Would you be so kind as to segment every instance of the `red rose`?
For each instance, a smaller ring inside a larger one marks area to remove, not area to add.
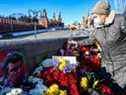
[[[105,85],[101,85],[101,90],[103,94],[108,95],[113,95],[112,90],[112,89]]]
[[[92,69],[95,70],[99,70],[101,67],[101,60],[97,55],[93,55],[93,57],[92,55],[90,60],[91,60]]]
[[[74,92],[74,95],[79,95],[79,93],[77,85],[77,80],[75,76],[75,74],[69,74],[67,75],[69,80],[67,81],[69,81],[68,84],[69,84],[68,87],[69,90],[71,95],[73,95]]]
[[[51,73],[54,79],[57,80],[59,79],[60,75],[60,71],[56,69],[54,69],[52,73]]]
[[[76,84],[71,84],[68,89],[69,89],[71,95],[79,95],[79,92]]]
[[[53,76],[53,74],[54,68],[48,68],[46,71],[42,71],[40,74],[40,78],[41,78],[45,81],[46,81],[48,85],[53,83],[55,80]]]
[[[68,78],[66,74],[62,73],[60,73],[59,78],[60,85],[63,86],[67,87],[68,85]]]
[[[80,51],[81,49],[81,52],[86,53],[84,52],[91,50],[87,47],[83,47],[85,46],[81,47]]]

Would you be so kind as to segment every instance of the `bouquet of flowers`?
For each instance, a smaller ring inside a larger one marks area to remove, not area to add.
[[[40,77],[44,80],[45,84],[49,86],[53,84],[53,83],[57,83],[60,87],[64,87],[67,88],[69,93],[71,93],[71,95],[72,95],[73,91],[75,94],[73,95],[79,95],[79,92],[77,86],[77,79],[76,74],[72,73],[65,73],[55,68],[49,68],[44,71],[42,71]]]
[[[100,79],[98,75],[94,73],[84,73],[86,74],[82,76],[84,77],[81,77],[80,85],[83,89],[84,91],[88,91],[88,93],[90,89],[92,89],[99,93],[101,95],[114,95],[114,93],[112,89],[109,85],[109,84],[113,82],[111,81],[109,81],[104,79]]]
[[[96,45],[91,45],[89,46],[81,46],[80,48],[81,56],[80,54],[80,59],[81,63],[85,63],[83,64],[91,67],[90,68],[93,70],[91,71],[96,71],[100,69],[101,67],[101,58],[100,51]]]

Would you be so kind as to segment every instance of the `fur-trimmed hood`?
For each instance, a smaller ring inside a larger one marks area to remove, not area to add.
[[[105,25],[109,25],[113,23],[115,18],[116,13],[114,12],[116,11],[111,11],[108,17],[106,18]]]

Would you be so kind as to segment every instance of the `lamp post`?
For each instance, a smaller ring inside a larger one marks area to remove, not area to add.
[[[37,38],[37,23],[36,22],[32,22],[34,23],[34,37]]]
[[[30,17],[32,17],[32,22],[34,26],[33,25],[34,29],[34,37],[37,38],[37,19],[40,12],[41,11],[33,10],[29,10],[28,12]]]

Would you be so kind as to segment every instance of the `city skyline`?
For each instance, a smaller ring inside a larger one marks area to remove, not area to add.
[[[31,9],[35,10],[35,9],[37,10],[46,9],[48,13],[48,17],[51,18],[52,18],[53,11],[54,12],[58,13],[57,14],[57,16],[60,11],[62,13],[63,21],[66,23],[64,24],[69,24],[74,22],[75,21],[80,21],[82,18],[82,16],[86,16],[88,15],[88,11],[90,12],[93,7],[97,1],[100,1],[98,0],[29,0],[25,1],[27,0],[21,0],[19,3],[19,0],[5,0],[7,1],[1,0],[0,3],[0,15],[2,15],[6,16],[10,15],[14,13],[20,13],[27,14],[28,10]],[[112,2],[110,2],[112,5],[113,6]]]

